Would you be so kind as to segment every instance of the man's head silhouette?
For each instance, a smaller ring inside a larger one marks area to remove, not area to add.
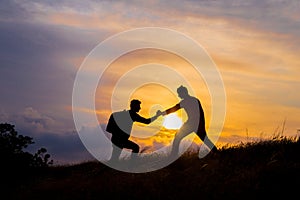
[[[188,92],[187,88],[181,85],[181,86],[177,88],[177,92],[179,97],[183,99],[188,96]]]
[[[134,100],[131,100],[130,105],[130,109],[135,112],[139,112],[140,108],[141,109],[140,105],[141,103],[142,102],[136,99],[132,99]]]

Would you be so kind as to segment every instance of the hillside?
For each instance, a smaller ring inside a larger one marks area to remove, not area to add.
[[[14,171],[10,174],[6,174],[6,179],[2,179],[2,194],[12,199],[104,199],[189,199],[193,198],[206,199],[222,199],[226,198],[241,199],[247,199],[281,197],[286,198],[299,194],[298,189],[300,185],[300,139],[276,138],[272,140],[249,143],[231,147],[223,147],[218,154],[212,155],[199,159],[195,153],[186,154],[170,165],[162,169],[156,171],[145,173],[130,173],[122,172],[112,169],[101,163],[94,161],[68,166],[59,166],[31,171]]]

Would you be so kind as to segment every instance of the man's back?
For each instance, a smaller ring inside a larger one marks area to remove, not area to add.
[[[187,121],[185,122],[187,123],[194,126],[198,126],[198,125],[201,119],[202,121],[203,115],[200,113],[203,112],[201,105],[198,99],[192,96],[189,96],[185,98],[180,102],[180,107],[184,109],[188,117]]]
[[[134,122],[138,122],[142,123],[147,124],[151,123],[151,118],[145,118],[139,115],[139,114],[132,110],[122,110],[124,111],[120,111],[112,113],[110,117],[107,125],[106,130],[114,135],[117,135],[123,138],[124,138],[128,139],[131,133],[133,125]]]
[[[125,110],[121,111],[115,112],[111,114],[107,125],[106,130],[114,135],[124,138],[128,139],[129,138],[133,123],[133,121],[130,116],[129,111]]]

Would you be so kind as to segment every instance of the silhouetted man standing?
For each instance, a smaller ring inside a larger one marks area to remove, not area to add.
[[[135,156],[139,153],[139,145],[129,139],[131,133],[132,127],[134,122],[138,122],[146,124],[149,124],[155,120],[162,114],[159,110],[156,115],[150,118],[145,118],[139,115],[138,112],[140,111],[141,107],[141,101],[137,100],[138,99],[133,99],[130,103],[130,110],[126,110],[118,112],[111,113],[107,126],[105,130],[113,134],[112,135],[111,141],[113,144],[113,148],[112,155],[110,160],[112,161],[116,161],[118,160],[120,155],[123,148],[131,149],[134,157]]]
[[[164,115],[174,112],[182,108],[185,110],[188,117],[187,121],[185,122],[176,134],[173,142],[172,147],[171,157],[176,157],[179,153],[179,148],[180,142],[183,138],[192,133],[195,132],[204,143],[207,147],[211,149],[211,151],[216,152],[218,151],[214,144],[211,141],[207,136],[206,130],[205,127],[205,121],[204,112],[200,102],[199,99],[189,95],[187,88],[183,86],[181,86],[177,88],[177,90],[178,96],[182,99],[179,103],[161,113]]]

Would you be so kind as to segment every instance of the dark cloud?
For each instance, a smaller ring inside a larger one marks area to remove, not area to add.
[[[77,29],[69,27],[47,24],[40,22],[36,17],[35,8],[30,8],[32,1],[0,1],[0,72],[1,76],[0,81],[0,89],[1,93],[0,104],[0,123],[7,122],[15,125],[20,134],[27,135],[34,138],[35,143],[29,150],[33,151],[42,146],[47,148],[53,159],[59,163],[66,162],[77,162],[93,158],[85,148],[75,130],[71,111],[64,108],[72,104],[72,93],[73,83],[78,67],[73,64],[70,60],[85,57],[98,42],[102,34],[101,32],[95,32],[94,35],[86,30]]]
[[[3,111],[0,114],[0,121],[2,122],[11,123],[15,125],[21,130],[25,132],[31,136],[35,136],[40,134],[41,133],[49,133],[54,131],[58,134],[62,134],[63,133],[67,130],[73,129],[74,131],[73,124],[70,124],[72,123],[67,124],[67,121],[61,121],[57,119],[55,119],[51,116],[44,114],[41,113],[35,109],[31,107],[26,107],[25,109],[17,113],[13,114],[8,114]]]
[[[47,151],[51,156],[55,164],[65,164],[78,163],[86,161],[95,160],[95,159],[86,149],[82,143],[77,133],[78,132],[71,132],[69,133],[65,133],[61,135],[54,133],[42,133],[33,138],[33,140],[35,143],[28,148],[28,151],[33,153],[37,151],[39,148],[43,147],[47,149]]]
[[[32,105],[40,109],[53,109],[54,106],[71,105],[71,100],[73,83],[78,66],[73,65],[75,64],[70,61],[79,57],[85,57],[97,42],[90,38],[85,37],[84,33],[78,32],[74,30],[69,30],[61,29],[55,26],[46,26],[38,24],[33,24],[25,22],[5,22],[0,24],[0,63],[1,61],[0,72],[1,76],[0,83],[0,89],[1,93],[0,106],[10,112],[19,110]]]
[[[18,20],[24,20],[30,18],[31,15],[21,6],[15,1],[9,0],[1,0],[0,3],[0,21],[13,21],[17,19]]]
[[[63,106],[71,105],[72,88],[76,73],[79,66],[74,60],[83,58],[99,43],[99,39],[103,34],[101,31],[92,33],[87,30],[52,24],[43,22],[38,19],[39,15],[43,13],[36,4],[41,4],[41,7],[46,6],[58,6],[58,2],[48,1],[44,1],[43,4],[38,1],[0,1],[0,8],[0,72],[1,76],[0,81],[0,88],[1,94],[0,105],[0,109],[10,113],[16,112],[29,106],[33,106],[44,112],[52,109],[51,113],[61,111]]]

